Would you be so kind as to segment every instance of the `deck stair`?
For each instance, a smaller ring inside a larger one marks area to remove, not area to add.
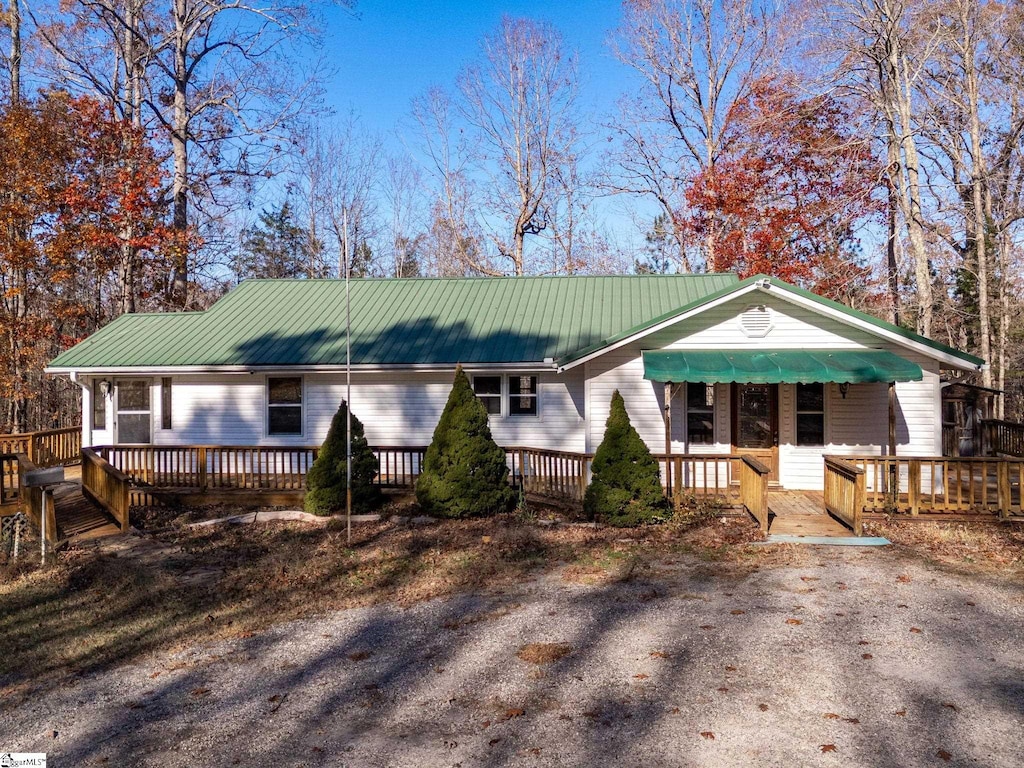
[[[55,514],[59,539],[70,541],[85,540],[120,534],[121,530],[112,516],[84,495],[80,484],[68,484],[54,493]]]
[[[825,511],[824,496],[819,492],[769,490],[768,505],[770,516],[769,535],[776,535],[826,537],[848,537],[852,535],[850,530]]]

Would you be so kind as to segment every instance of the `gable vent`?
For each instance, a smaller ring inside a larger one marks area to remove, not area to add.
[[[739,320],[740,327],[744,334],[750,337],[764,337],[772,330],[772,317],[770,309],[762,305],[750,306],[740,315]]]

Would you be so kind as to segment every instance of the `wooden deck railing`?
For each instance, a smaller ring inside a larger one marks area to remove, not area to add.
[[[741,505],[759,524],[762,534],[767,534],[769,523],[768,494],[768,478],[771,472],[769,468],[752,456],[742,455],[739,462],[739,489]]]
[[[17,499],[18,479],[18,454],[14,453],[4,453],[0,455],[0,506],[10,503]]]
[[[840,459],[863,470],[865,483],[864,511],[906,513],[915,516],[921,514],[995,514],[1004,519],[1023,514],[1021,504],[1021,490],[1024,485],[1024,458],[964,457],[933,457],[873,456],[857,455],[825,458]]]
[[[863,534],[863,516],[865,504],[865,471],[846,459],[825,456],[824,460],[825,464],[824,487],[824,502],[827,510],[851,528],[855,537]]]
[[[19,504],[22,511],[36,530],[41,531],[44,514],[46,521],[45,529],[47,543],[55,548],[58,542],[58,535],[53,497],[52,493],[43,494],[42,488],[36,487],[26,487],[24,483],[25,474],[39,468],[26,454],[17,454],[17,467],[19,478]],[[47,502],[44,509],[43,501],[44,497]]]
[[[999,420],[984,420],[982,424],[982,437],[983,451],[986,455],[995,456],[1004,455],[1018,457],[1024,457],[1024,424]]]
[[[19,434],[0,434],[0,454],[23,454],[38,468],[75,464],[79,461],[81,444],[81,426]],[[8,489],[16,487],[17,467],[15,462],[4,462],[0,467],[0,472]]]
[[[101,506],[115,518],[122,532],[127,531],[129,526],[129,514],[131,483],[131,478],[113,466],[93,450],[87,448],[81,450],[82,472],[82,485],[83,493],[94,502]]]
[[[136,491],[187,491],[194,492],[243,490],[305,491],[305,477],[318,453],[319,447],[182,445],[148,446],[98,446],[92,449],[96,455],[130,478]],[[511,483],[522,486],[529,493],[572,502],[582,502],[589,479],[592,454],[545,450],[515,446],[505,448]],[[658,455],[666,494],[679,504],[685,495],[705,496],[729,503],[739,503],[739,487],[733,483],[738,457],[726,454],[705,455]],[[375,483],[384,488],[413,488],[421,471],[427,446],[372,446],[380,464]],[[666,486],[666,478],[671,478],[671,486]]]

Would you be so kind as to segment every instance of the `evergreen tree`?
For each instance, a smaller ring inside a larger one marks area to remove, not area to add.
[[[633,526],[662,519],[668,514],[668,504],[661,487],[659,464],[630,422],[622,397],[616,389],[612,397],[611,407],[604,437],[592,461],[592,479],[584,497],[584,510],[588,517],[616,526]]]
[[[260,214],[259,224],[243,231],[241,249],[236,266],[237,278],[290,278],[316,275],[319,270],[319,262],[322,245],[311,238],[308,232],[295,223],[293,211],[289,202],[285,201],[278,211],[265,211]]]
[[[422,470],[416,485],[417,500],[426,514],[455,518],[490,515],[508,511],[516,499],[509,484],[505,453],[493,440],[485,407],[475,395],[468,378],[460,366],[456,370],[453,387],[424,459]]]
[[[345,509],[347,481],[346,472],[346,437],[347,403],[343,400],[333,419],[328,433],[316,460],[307,475],[307,489],[304,502],[306,511],[318,515],[330,515]],[[364,427],[354,413],[351,418],[352,438],[352,511],[363,513],[370,511],[379,505],[382,500],[381,490],[372,483],[379,470],[379,464],[368,444],[364,434]]]

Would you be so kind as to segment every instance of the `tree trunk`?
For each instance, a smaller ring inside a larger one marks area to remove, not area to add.
[[[11,0],[9,13],[10,39],[9,65],[10,69],[10,98],[12,104],[17,105],[21,99],[21,70],[22,52],[20,31],[21,29],[20,0]]]
[[[187,93],[189,74],[187,58],[188,38],[187,21],[188,5],[186,0],[175,0],[174,9],[175,20],[174,91],[173,129],[171,133],[173,164],[172,189],[172,226],[179,237],[179,244],[174,255],[169,298],[172,304],[184,308],[187,303],[188,265],[188,252],[185,246],[188,227],[188,172],[189,168],[188,145],[189,119]]]

